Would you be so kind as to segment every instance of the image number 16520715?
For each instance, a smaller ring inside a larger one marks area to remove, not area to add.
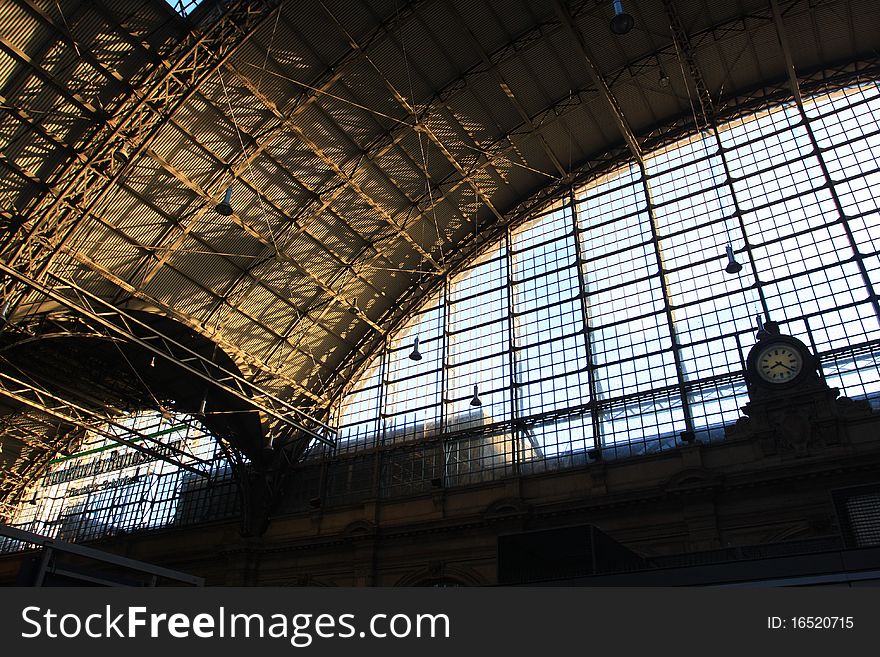
[[[791,617],[767,616],[767,628],[775,630],[786,629],[794,629],[798,630],[811,629],[824,629],[828,630],[835,629],[853,629],[855,625],[853,616],[795,616]]]

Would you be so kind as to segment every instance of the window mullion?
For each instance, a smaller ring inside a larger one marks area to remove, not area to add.
[[[506,246],[505,251],[506,275],[507,315],[506,321],[508,337],[507,351],[508,355],[507,364],[508,372],[510,436],[513,462],[512,466],[514,475],[520,473],[521,452],[520,445],[520,431],[517,421],[519,414],[517,391],[515,340],[515,334],[513,304],[513,284],[512,237],[509,225],[505,231]]]
[[[861,253],[859,249],[835,185],[831,177],[825,160],[824,153],[820,148],[811,124],[811,119],[807,115],[803,105],[798,96],[796,96],[796,104],[806,132],[814,151],[815,156],[843,227],[848,242],[852,251],[876,317],[880,320],[880,305]]]
[[[687,393],[680,348],[672,310],[671,300],[666,277],[664,261],[657,228],[657,224],[646,171],[644,165],[640,163],[641,183],[646,202],[646,207],[657,266],[660,285],[662,291],[664,312],[671,342],[671,346],[685,426],[685,431],[691,441],[695,435],[693,420]]]
[[[573,189],[569,188],[569,203],[571,208],[573,228],[574,226],[573,236],[576,259],[576,273],[580,292],[579,296],[581,303],[584,345],[587,358],[587,374],[594,446],[601,447],[601,426],[595,376],[596,368],[591,342],[590,327],[590,316],[589,299],[585,283],[586,272],[585,270],[586,262],[581,250],[578,211]]]

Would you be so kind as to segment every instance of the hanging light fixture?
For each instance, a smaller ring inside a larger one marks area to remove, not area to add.
[[[124,149],[120,148],[113,152],[112,156],[115,164],[120,168],[125,167],[129,161],[129,157]]]
[[[422,356],[419,351],[419,338],[417,335],[414,340],[412,352],[409,354],[409,358],[414,361],[418,361],[422,359]]]
[[[232,188],[232,184],[226,190],[223,201],[215,206],[215,212],[224,216],[229,216],[234,212],[231,206]]]
[[[623,12],[622,0],[614,0],[614,5],[615,15],[610,22],[610,29],[614,34],[621,35],[628,33],[634,27],[634,19],[630,14]]]
[[[482,403],[478,395],[478,385],[474,383],[473,390],[473,396],[470,402],[470,406],[478,407],[482,405]]]
[[[151,368],[155,367],[156,363],[156,359],[155,356],[152,356],[150,360],[149,365]]]
[[[206,409],[207,393],[207,389],[201,400],[199,409],[198,413],[204,416],[205,414]]]
[[[726,247],[726,252],[728,260],[725,270],[728,274],[736,274],[740,272],[743,268],[743,266],[735,260],[732,246],[729,243]]]

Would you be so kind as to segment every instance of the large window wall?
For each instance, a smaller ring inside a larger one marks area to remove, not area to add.
[[[415,462],[431,449],[430,466],[418,476],[453,484],[574,465],[592,458],[626,458],[675,447],[685,440],[720,441],[747,399],[743,375],[745,357],[754,340],[758,315],[779,322],[783,330],[805,341],[821,358],[823,376],[844,395],[871,399],[880,393],[880,327],[875,289],[880,279],[880,94],[877,83],[867,83],[741,117],[648,155],[643,164],[629,163],[559,199],[551,209],[507,231],[505,237],[452,277],[388,343],[336,409],[340,433],[339,455],[404,443],[419,454],[407,460],[410,484]],[[743,268],[737,275],[725,272],[728,245]],[[421,360],[411,359],[417,337]],[[471,405],[476,390],[482,405]]]
[[[88,431],[74,452],[58,456],[50,462],[45,474],[19,504],[10,524],[41,535],[71,541],[92,540],[121,534],[236,517],[240,510],[240,499],[230,463],[218,440],[207,432],[193,418],[180,414],[147,411],[128,416],[98,432]],[[182,468],[179,463],[157,458],[156,453],[161,449],[191,458],[194,465],[200,462],[201,475]],[[11,539],[2,539],[0,543],[0,552],[22,549],[23,544]],[[135,449],[147,436],[153,454]]]

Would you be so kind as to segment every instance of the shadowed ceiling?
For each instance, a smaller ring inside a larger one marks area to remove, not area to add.
[[[636,24],[625,36],[611,33],[612,2],[591,0],[350,0],[205,2],[185,19],[160,0],[9,0],[0,6],[0,259],[9,270],[58,290],[71,283],[121,308],[159,313],[219,345],[249,380],[319,418],[385,337],[476,245],[497,238],[507,225],[622,158],[633,158],[668,139],[737,110],[744,102],[786,98],[792,70],[806,84],[834,71],[854,72],[874,66],[880,44],[880,3],[870,0],[630,0],[623,5]],[[63,307],[7,272],[1,289],[6,333]],[[214,210],[231,188],[231,215]]]

